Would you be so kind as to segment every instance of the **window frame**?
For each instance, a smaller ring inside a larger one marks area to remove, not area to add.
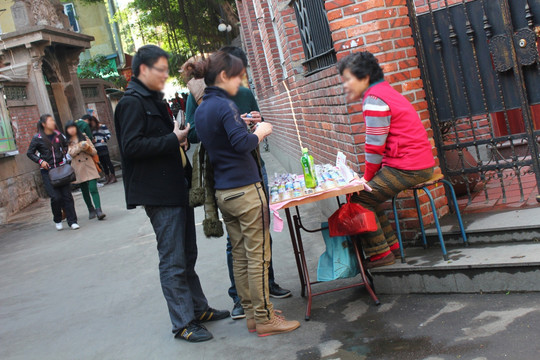
[[[10,114],[9,113],[4,93],[3,86],[0,89],[0,142],[8,142],[7,149],[0,148],[0,158],[18,155],[19,153],[15,137],[13,131]]]
[[[80,25],[77,18],[77,15],[74,3],[64,3],[62,4],[64,7],[64,14],[67,16],[71,26],[72,26],[74,32],[80,33],[81,31]],[[71,6],[71,8],[73,15],[73,19],[77,28],[76,30],[74,26],[73,27],[70,16],[68,12],[68,7]]]
[[[294,9],[300,35],[304,52],[305,59],[301,64],[306,68],[305,77],[333,66],[337,63],[337,57],[332,38],[332,33],[330,29],[327,13],[324,6],[324,0],[296,0],[290,2]]]

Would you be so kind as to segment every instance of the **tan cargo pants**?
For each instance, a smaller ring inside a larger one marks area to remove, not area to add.
[[[268,268],[271,258],[270,236],[269,229],[270,218],[267,200],[261,182],[235,189],[221,190],[216,190],[217,203],[223,217],[231,241],[233,260],[233,269],[236,287],[248,320],[254,317],[257,323],[263,323],[272,319],[274,313],[272,304],[269,299]]]

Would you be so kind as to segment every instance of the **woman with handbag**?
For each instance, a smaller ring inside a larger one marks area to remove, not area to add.
[[[105,185],[110,184],[118,182],[117,181],[115,174],[114,166],[111,161],[107,144],[111,137],[111,133],[105,124],[100,123],[97,117],[91,116],[89,120],[89,124],[93,134],[93,143],[97,151],[99,157],[99,161],[103,168],[106,178]]]
[[[80,130],[74,121],[68,121],[65,127],[65,130],[68,137],[68,153],[72,159],[71,163],[76,175],[77,179],[75,183],[80,184],[82,195],[89,211],[89,219],[97,218],[102,221],[106,216],[101,209],[101,205],[100,198],[97,186],[97,180],[99,176],[93,157],[97,152],[90,139],[84,134]]]
[[[56,123],[52,115],[48,114],[42,114],[39,120],[37,127],[38,132],[32,139],[27,152],[27,156],[33,161],[39,164],[41,168],[41,173],[45,189],[51,200],[51,207],[53,215],[53,220],[57,230],[63,230],[62,219],[62,209],[64,209],[69,227],[74,230],[79,229],[77,222],[77,216],[75,211],[74,202],[71,192],[71,185],[69,181],[64,184],[53,186],[49,172],[51,169],[58,169],[66,164],[64,158],[68,148],[65,136],[57,130]]]
[[[384,74],[375,57],[370,52],[358,52],[343,58],[337,65],[344,82],[344,87],[349,100],[362,99],[366,132],[365,151],[365,171],[362,179],[372,188],[371,192],[363,191],[352,196],[351,201],[359,204],[375,212],[378,230],[361,234],[363,249],[369,260],[365,267],[371,268],[393,264],[400,252],[397,238],[381,206],[386,201],[402,191],[429,180],[432,176],[435,163],[431,145],[428,139],[427,133],[417,113],[408,100],[384,80]]]

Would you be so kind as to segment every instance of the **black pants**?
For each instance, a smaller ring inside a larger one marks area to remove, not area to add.
[[[109,155],[108,149],[106,148],[102,150],[99,146],[97,149],[100,163],[106,175],[115,175],[115,171]]]
[[[159,267],[161,285],[169,310],[170,318],[173,326],[172,331],[176,334],[180,331],[198,316],[208,310],[208,303],[201,286],[195,267],[198,253],[196,241],[196,235],[193,208],[185,207],[146,206],[145,210],[155,231],[160,262]]]
[[[74,202],[71,191],[71,184],[68,184],[62,187],[53,187],[50,181],[48,171],[41,169],[41,173],[45,189],[51,200],[51,207],[53,214],[53,221],[59,224],[62,220],[62,208],[65,211],[67,220],[69,226],[77,222],[77,216],[75,211]]]

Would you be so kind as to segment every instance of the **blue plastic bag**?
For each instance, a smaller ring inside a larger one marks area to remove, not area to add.
[[[322,232],[326,247],[326,251],[320,256],[317,271],[317,281],[328,281],[356,276],[359,272],[358,264],[353,245],[349,236],[330,237],[328,228],[328,223],[322,223],[322,227],[325,228]]]

